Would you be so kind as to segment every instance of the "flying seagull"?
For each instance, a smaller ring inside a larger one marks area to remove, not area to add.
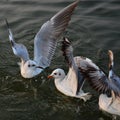
[[[29,55],[27,49],[23,44],[16,43],[13,36],[13,35],[6,18],[6,22],[8,29],[9,35],[9,39],[11,43],[12,47],[13,53],[21,59],[20,67],[21,73],[21,75],[25,78],[31,78],[41,73],[46,67],[50,66],[51,61],[53,56],[54,55],[58,40],[61,35],[65,30],[68,25],[69,22],[71,18],[73,12],[77,5],[79,1],[80,0],[76,0],[76,1],[66,7],[53,16],[52,18],[43,24],[41,28],[36,35],[34,39],[34,57],[32,61],[29,57]]]
[[[84,77],[80,72],[78,67],[76,63],[76,56],[74,59],[73,54],[73,48],[67,38],[64,38],[63,42],[62,43],[62,47],[63,55],[65,56],[66,62],[67,62],[69,66],[69,70],[67,74],[67,76],[65,73],[63,69],[59,68],[55,69],[48,77],[49,78],[54,78],[55,85],[58,90],[64,94],[68,96],[79,98],[84,100],[85,101],[89,100],[91,97],[90,93],[85,93],[82,89],[85,81]]]

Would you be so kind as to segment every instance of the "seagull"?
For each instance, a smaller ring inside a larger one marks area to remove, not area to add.
[[[99,107],[100,109],[112,114],[119,115],[120,115],[120,82],[118,76],[117,77],[113,71],[113,55],[111,51],[107,52],[109,53],[110,62],[109,63],[109,75],[107,76],[105,72],[101,69],[91,60],[87,58],[82,57],[78,57],[75,59],[77,59],[76,61],[78,62],[76,62],[79,69],[82,74],[90,84],[95,90],[101,93],[99,96],[99,103],[98,101]]]
[[[67,38],[64,38],[63,43],[62,41],[62,45],[63,57],[64,55],[67,63],[68,63],[69,69],[67,75],[66,75],[64,70],[60,68],[55,69],[48,77],[49,78],[53,78],[55,79],[54,82],[57,89],[62,93],[67,96],[78,98],[79,98],[85,101],[85,102],[91,98],[91,94],[89,93],[85,93],[82,89],[85,81],[84,77],[80,72],[76,63],[76,59],[73,56],[73,46],[72,48],[71,44]]]
[[[76,60],[77,58],[77,62],[76,62],[79,69],[83,76],[85,77],[92,87],[94,89],[100,93],[107,94],[109,96],[111,94],[111,90],[113,91],[116,97],[119,96],[120,96],[120,88],[119,88],[110,80],[109,79],[105,72],[101,69],[91,60],[87,58],[83,57],[77,57]]]
[[[120,88],[120,77],[119,77],[115,74],[113,69],[114,67],[114,56],[112,51],[110,50],[108,51],[109,59],[109,73],[108,77],[113,83],[114,84],[115,84],[117,88]]]
[[[60,11],[56,14],[49,20],[42,25],[41,28],[36,35],[34,39],[34,57],[32,61],[29,57],[29,55],[27,49],[23,44],[16,43],[11,30],[8,23],[7,18],[6,20],[7,28],[8,26],[9,39],[11,43],[13,52],[15,55],[21,59],[20,68],[21,73],[22,77],[27,78],[31,78],[41,73],[45,68],[50,66],[53,55],[54,55],[58,40],[58,39],[62,34],[65,30],[68,25],[69,22],[71,18],[73,12],[77,5],[79,1],[80,0],[76,0],[76,1],[72,3]]]
[[[105,94],[101,94],[99,98],[99,106],[102,111],[106,111],[108,113],[112,114],[115,119],[117,114],[119,117],[120,115],[120,97],[115,97],[115,95],[113,91],[111,91],[111,96],[109,97]],[[113,70],[114,64],[113,58],[114,59],[113,53],[110,49],[108,52],[109,58],[109,72],[108,77],[111,82],[118,88],[120,88],[120,78],[115,74]]]

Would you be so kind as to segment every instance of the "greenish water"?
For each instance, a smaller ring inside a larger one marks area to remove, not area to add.
[[[38,31],[40,27],[44,22],[50,18],[57,12],[72,2],[72,0],[48,0],[50,1],[44,0],[0,0],[0,48],[1,52],[0,57],[0,120],[92,120],[102,120],[100,119],[108,120],[112,119],[106,115],[99,110],[98,103],[98,93],[93,90],[88,84],[84,87],[85,91],[89,91],[94,95],[89,102],[88,100],[85,104],[82,100],[68,97],[63,95],[56,90],[53,80],[47,80],[47,75],[54,69],[58,67],[64,68],[67,73],[67,66],[62,55],[60,48],[62,42],[59,42],[56,52],[51,64],[50,68],[48,68],[41,74],[32,79],[28,80],[21,77],[19,69],[17,63],[20,59],[13,55],[13,54],[8,38],[7,30],[4,19],[7,18],[9,22],[14,35],[17,42],[22,43],[28,48],[31,57],[33,57],[33,40],[35,35]],[[120,0],[81,0],[78,6],[73,15],[70,23],[64,35],[68,37],[72,42],[74,49],[74,55],[80,55],[85,56],[90,58],[102,68],[107,72],[108,72],[107,66],[108,62],[107,50],[110,49],[114,51],[115,57],[115,70],[118,75],[120,75],[120,63],[119,65],[120,57],[120,42],[119,38],[120,34]]]

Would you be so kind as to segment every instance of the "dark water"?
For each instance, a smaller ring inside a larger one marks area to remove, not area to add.
[[[67,71],[67,67],[64,62],[60,49],[60,41],[59,43],[54,57],[50,68],[46,69],[42,74],[30,80],[27,80],[21,77],[19,69],[17,63],[19,59],[13,55],[8,38],[8,36],[5,23],[4,18],[7,18],[13,31],[15,38],[17,42],[24,43],[27,47],[32,58],[33,54],[33,40],[35,35],[43,23],[64,7],[71,3],[73,1],[65,0],[7,0],[1,0],[0,3],[0,52],[1,50],[0,59],[0,120],[92,120],[110,120],[111,118],[106,115],[99,110],[98,104],[98,93],[91,89],[91,88],[87,83],[84,89],[91,92],[93,96],[91,100],[85,103],[78,99],[68,97],[63,95],[57,91],[54,85],[53,80],[48,81],[46,76],[55,68],[60,67]],[[74,55],[79,55],[86,56],[90,58],[102,68],[107,72],[108,72],[107,66],[108,62],[107,50],[110,49],[114,51],[115,57],[115,71],[119,76],[120,64],[119,65],[120,57],[120,42],[119,38],[120,34],[120,0],[81,0],[79,4],[72,17],[70,24],[65,33],[65,36],[69,37],[72,42],[74,49]]]

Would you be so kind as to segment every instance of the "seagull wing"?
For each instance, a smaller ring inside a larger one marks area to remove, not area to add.
[[[60,36],[66,28],[71,18],[71,16],[74,10],[78,3],[78,1],[76,1],[74,2],[53,16],[50,20],[43,24],[41,28],[35,37],[34,44],[34,60],[41,66],[45,68],[49,66],[51,62],[51,60],[54,54],[56,48],[58,36],[59,38]]]
[[[23,62],[27,62],[25,61],[29,60],[29,56],[28,52],[26,48],[23,44],[19,44],[15,42],[13,35],[8,23],[7,19],[6,18],[6,23],[8,28],[9,38],[10,41],[12,46],[13,53],[17,56],[21,58],[22,61],[23,59]]]
[[[115,74],[113,70],[112,69],[109,73],[109,78],[114,85],[115,83],[116,87],[118,87],[120,90],[120,77],[119,77]]]
[[[84,77],[86,77],[94,89],[98,91],[99,92],[108,94],[109,93],[110,95],[112,89],[113,91],[114,92],[116,96],[120,96],[120,89],[115,86],[116,85],[112,83],[108,78],[104,72],[89,59],[88,58],[80,57],[79,57],[77,58],[79,62],[78,62],[77,66],[78,65],[81,72],[82,74],[83,72]]]
[[[70,42],[69,42],[67,38],[64,38],[64,41],[62,43],[62,47],[63,55],[64,55],[67,62],[69,66],[69,71],[65,79],[66,79],[67,83],[68,83],[70,88],[72,88],[72,91],[75,95],[78,94],[83,85],[84,81],[84,78],[81,74],[78,68],[75,63],[73,55],[73,49]]]

